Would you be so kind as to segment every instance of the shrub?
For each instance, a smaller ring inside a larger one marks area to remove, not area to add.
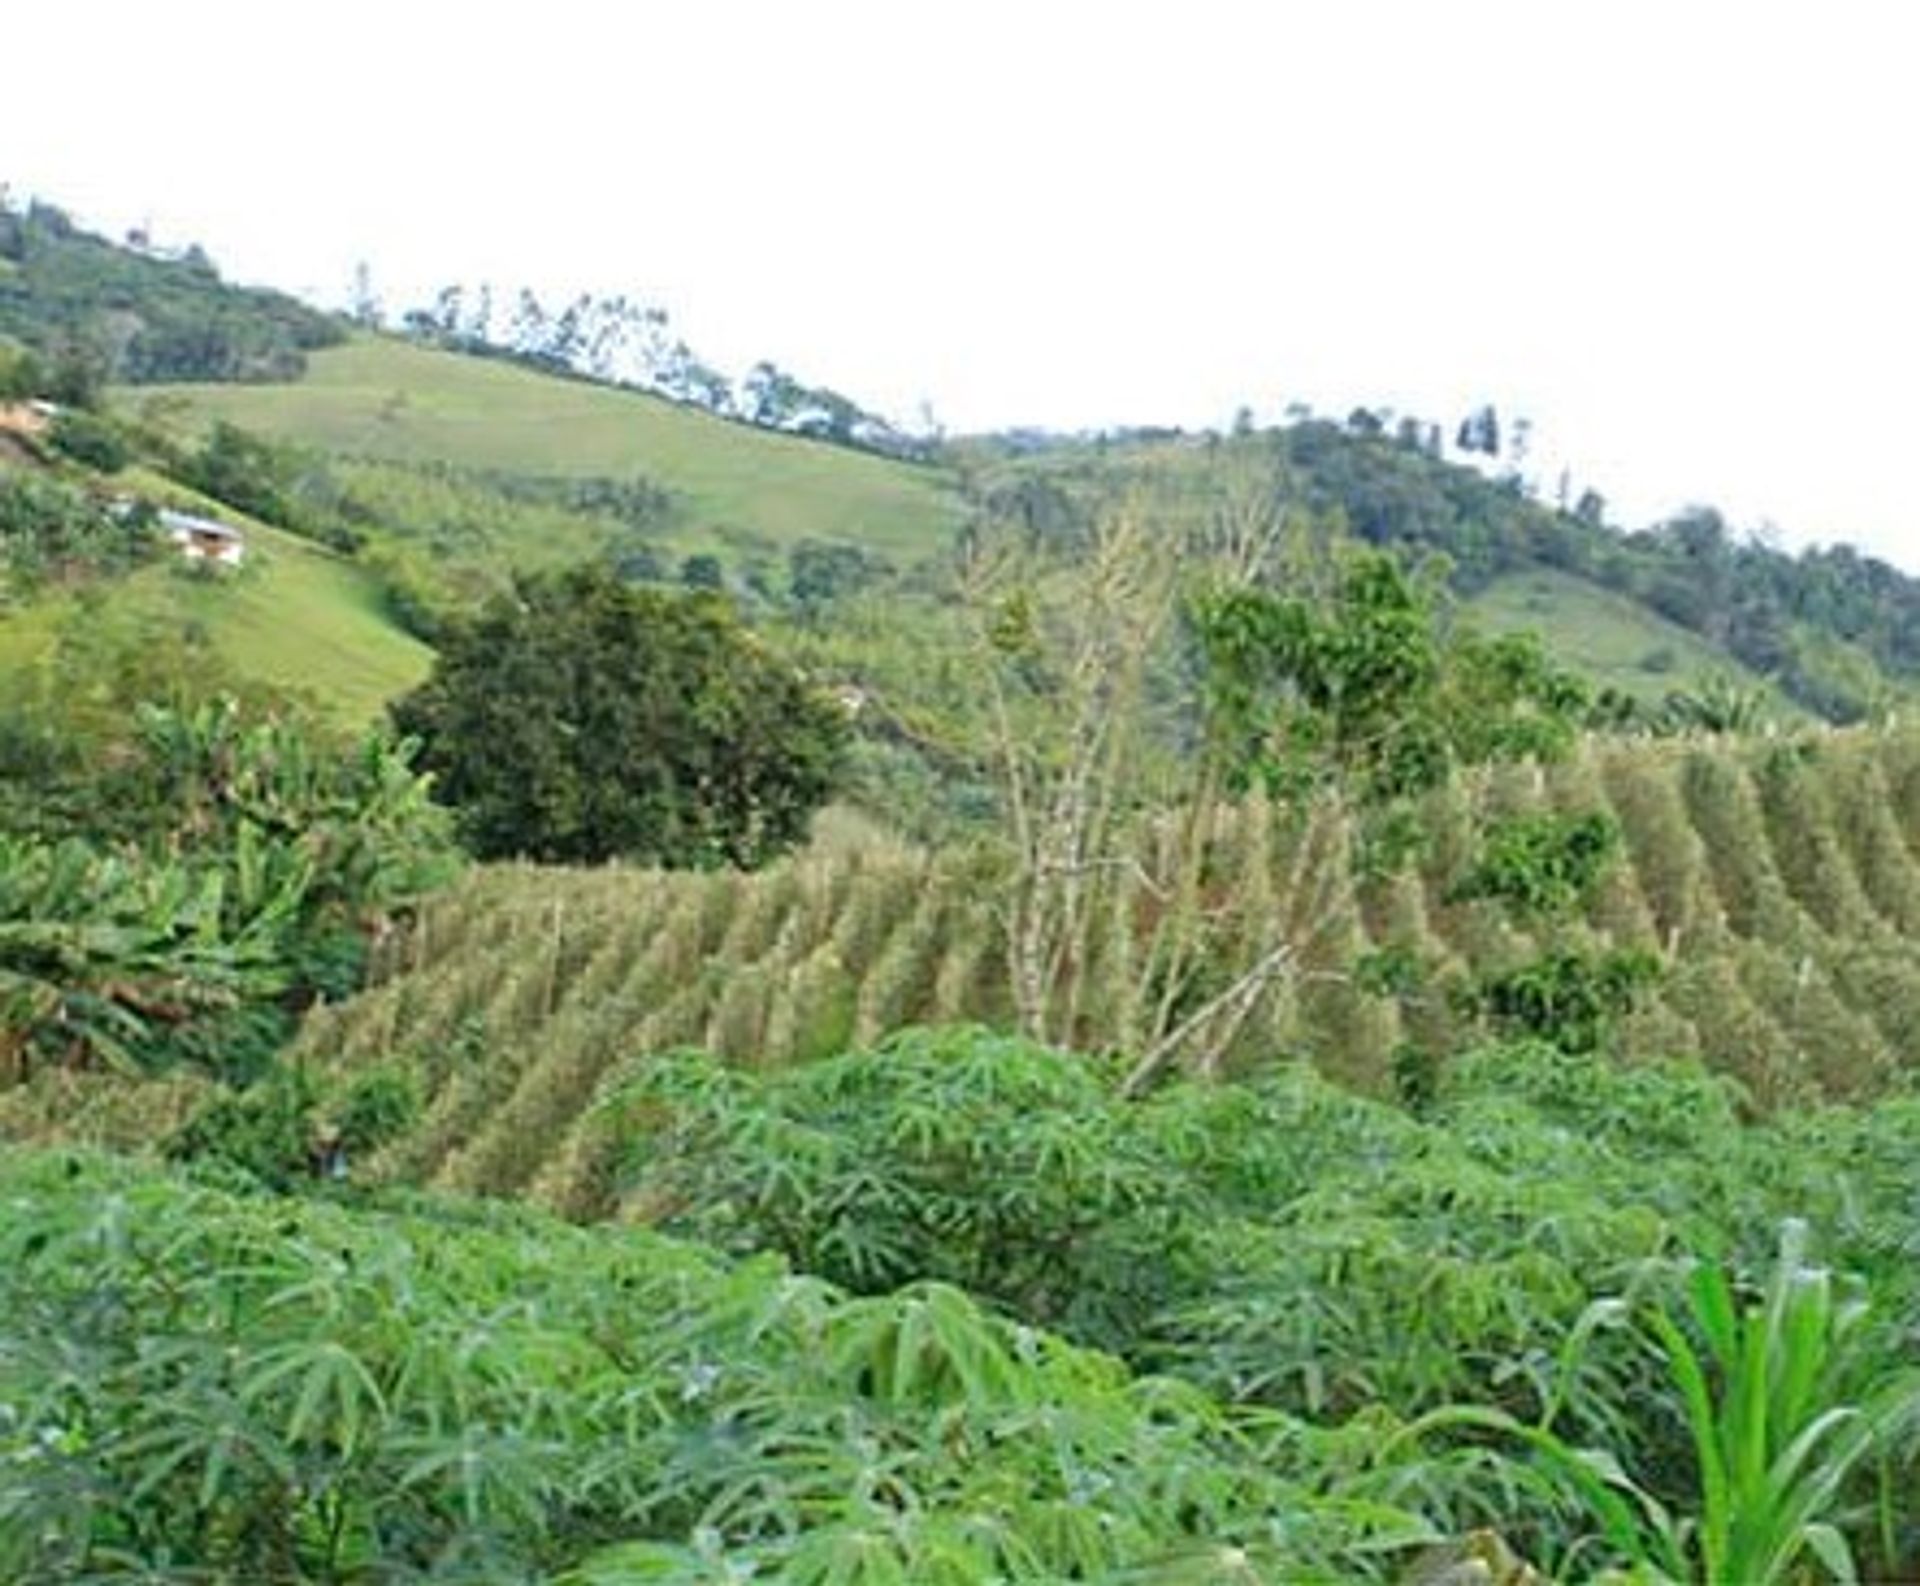
[[[101,472],[116,473],[125,467],[130,459],[130,449],[121,428],[112,421],[82,410],[69,410],[61,413],[52,427],[49,438],[53,446],[65,456]]]
[[[759,865],[803,839],[813,812],[836,785],[847,728],[843,712],[757,644],[721,600],[628,587],[608,570],[585,569],[526,582],[475,619],[447,631],[432,678],[393,709],[397,724],[422,743],[422,759],[481,857],[521,855],[578,863],[622,856],[674,865]]]

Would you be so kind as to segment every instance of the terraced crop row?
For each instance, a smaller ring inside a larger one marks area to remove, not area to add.
[[[1418,873],[1361,884],[1335,875],[1337,906],[1309,945],[1303,974],[1264,997],[1236,1050],[1248,1060],[1278,1050],[1311,1052],[1331,1072],[1364,1088],[1385,1089],[1395,1048],[1408,1040],[1445,1052],[1471,1036],[1440,989],[1450,975],[1517,962],[1537,946],[1492,903],[1448,901],[1450,887],[1490,819],[1541,807],[1612,810],[1625,829],[1627,854],[1575,930],[1590,942],[1653,949],[1668,965],[1660,986],[1620,1032],[1623,1055],[1692,1054],[1741,1078],[1762,1103],[1883,1090],[1920,1055],[1920,739],[1862,733],[1775,744],[1591,743],[1563,765],[1502,768],[1462,780],[1426,805],[1427,852]],[[297,1048],[303,1058],[353,1067],[400,1061],[416,1068],[431,1099],[423,1123],[371,1167],[462,1189],[516,1192],[576,1213],[598,1204],[606,1164],[592,1102],[620,1066],[669,1045],[699,1044],[752,1064],[801,1061],[909,1022],[934,1019],[1009,1020],[1001,898],[980,865],[844,836],[761,876],[488,867],[432,907],[364,995],[311,1015]],[[1089,956],[1084,1044],[1126,1045],[1147,1001],[1141,943],[1162,903],[1139,873],[1116,867]],[[1253,947],[1255,924],[1294,902],[1284,891],[1295,860],[1274,813],[1250,808],[1222,826],[1212,864],[1224,974]],[[1364,991],[1349,972],[1356,955],[1388,945],[1412,951],[1428,968],[1428,989],[1397,1001]]]
[[[1852,733],[1776,743],[1592,742],[1562,765],[1501,768],[1459,781],[1425,806],[1426,854],[1417,873],[1356,884],[1333,849],[1300,861],[1277,814],[1249,806],[1221,824],[1202,886],[1216,919],[1214,984],[1258,952],[1271,918],[1305,914],[1300,877],[1329,887],[1335,906],[1291,927],[1305,945],[1301,973],[1265,994],[1237,1043],[1236,1058],[1308,1051],[1328,1072],[1363,1089],[1386,1090],[1396,1049],[1408,1040],[1442,1054],[1472,1037],[1442,989],[1449,977],[1518,963],[1538,946],[1493,903],[1450,901],[1449,891],[1491,819],[1533,809],[1612,810],[1626,834],[1626,853],[1574,931],[1588,942],[1651,949],[1667,964],[1660,985],[1618,1033],[1623,1056],[1692,1055],[1743,1080],[1760,1103],[1875,1094],[1920,1063],[1920,736]],[[427,909],[415,930],[389,947],[370,991],[310,1015],[292,1055],[331,1067],[409,1066],[428,1100],[421,1122],[369,1168],[461,1189],[521,1194],[574,1213],[600,1205],[607,1163],[594,1102],[622,1066],[668,1046],[701,1045],[758,1065],[798,1062],[924,1019],[1010,1022],[1002,884],[975,857],[931,855],[863,831],[834,830],[806,854],[757,876],[485,866]],[[1104,871],[1098,925],[1084,949],[1088,989],[1077,1041],[1134,1050],[1160,988],[1152,983],[1144,942],[1168,904],[1148,879],[1157,866],[1150,834],[1139,866]],[[162,1096],[0,1096],[0,1134],[36,1135],[49,1117],[170,1118],[192,1099],[179,1085]],[[1428,968],[1425,989],[1397,1000],[1365,991],[1350,972],[1358,955],[1387,946],[1411,952]]]

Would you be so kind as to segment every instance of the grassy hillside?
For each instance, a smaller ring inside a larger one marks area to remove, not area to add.
[[[1789,719],[1802,714],[1791,701],[1724,651],[1638,602],[1570,574],[1546,567],[1502,576],[1462,603],[1466,615],[1493,632],[1534,631],[1545,637],[1556,659],[1598,684],[1653,703],[1673,689],[1694,689],[1717,677],[1729,678],[1742,687],[1766,690],[1777,713]]]
[[[426,349],[393,339],[364,337],[311,357],[307,375],[297,383],[273,386],[170,386],[158,394],[184,402],[189,420],[224,420],[334,452],[413,462],[436,461],[529,474],[627,479],[639,474],[685,499],[693,531],[725,542],[751,544],[756,537],[785,545],[808,537],[856,542],[904,561],[944,546],[961,515],[958,503],[938,473],[855,451],[778,435],[713,418],[647,395],[548,376],[507,363]]]
[[[1647,700],[1718,677],[1767,690],[1783,717],[1804,708],[1842,720],[1872,714],[1897,692],[1902,618],[1892,605],[1872,620],[1854,607],[1879,571],[1739,546],[1721,530],[1701,555],[1687,535],[1625,535],[1544,507],[1513,486],[1391,442],[1316,423],[1232,441],[1193,437],[1062,443],[1033,454],[987,442],[958,446],[946,471],[730,423],[661,399],[386,337],[364,337],[310,356],[307,375],[292,384],[166,386],[147,398],[189,431],[222,419],[356,463],[335,464],[340,480],[366,497],[377,529],[389,505],[401,536],[426,542],[445,567],[481,557],[495,567],[548,561],[559,544],[603,555],[620,526],[530,533],[524,498],[483,547],[446,538],[438,524],[466,525],[494,508],[428,500],[431,491],[483,493],[509,482],[642,481],[664,493],[659,517],[627,528],[626,542],[677,555],[718,549],[731,574],[779,597],[787,575],[783,552],[803,539],[857,545],[902,566],[943,550],[971,511],[1015,521],[1039,541],[1069,541],[1098,499],[1144,484],[1168,533],[1205,535],[1262,500],[1332,544],[1347,539],[1446,556],[1469,611],[1494,628],[1538,627],[1565,661],[1594,680]],[[416,470],[413,481],[369,474],[381,466]],[[416,471],[454,470],[435,484]]]
[[[49,655],[64,625],[108,613],[114,621],[203,636],[215,653],[243,674],[308,695],[346,721],[368,721],[380,713],[386,701],[425,678],[432,652],[395,626],[372,579],[348,558],[258,523],[248,525],[248,557],[242,569],[210,575],[187,569],[171,556],[126,578],[79,593],[57,595],[0,619],[0,666],[25,666]],[[157,495],[179,494],[147,481]]]

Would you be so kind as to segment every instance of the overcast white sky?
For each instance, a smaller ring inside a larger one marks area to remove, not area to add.
[[[1772,519],[1790,544],[1847,538],[1920,571],[1920,411],[1918,7],[1885,3],[1337,3],[1102,5],[969,3],[591,4],[108,4],[58,0],[11,10],[1,36],[0,177],[108,228],[149,220],[161,240],[200,240],[229,274],[341,300],[358,258],[395,305],[450,279],[631,293],[666,306],[697,351],[735,369],[765,356],[902,417],[927,399],[949,428],[1227,422],[1242,401],[1273,418],[1293,399],[1339,414],[1361,400],[1451,421],[1480,399],[1533,418],[1544,468],[1564,457],[1632,523],[1706,499],[1747,527]]]

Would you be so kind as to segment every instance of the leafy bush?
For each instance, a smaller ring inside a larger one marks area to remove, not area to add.
[[[49,438],[53,446],[65,456],[102,472],[115,473],[125,467],[132,455],[121,428],[112,421],[84,411],[70,410],[61,413],[52,427]]]
[[[1136,1336],[1177,1272],[1182,1234],[1195,1209],[1192,1196],[1094,1067],[1015,1038],[965,1027],[907,1032],[879,1046],[758,1081],[691,1051],[648,1063],[613,1105],[638,1122],[657,1115],[661,1126],[635,1136],[633,1199],[679,1230],[734,1250],[776,1248],[801,1268],[864,1293],[883,1293],[916,1278],[955,1283],[1038,1324],[1064,1326],[1085,1340],[1115,1347]]]
[[[417,1086],[405,1071],[379,1068],[342,1085],[303,1066],[280,1066],[265,1081],[212,1098],[163,1144],[167,1157],[236,1172],[242,1180],[281,1191],[297,1188],[304,1179],[349,1177],[353,1160],[399,1136],[418,1119],[421,1104]]]
[[[1633,1009],[1643,989],[1659,979],[1661,962],[1651,954],[1630,950],[1587,952],[1565,949],[1551,952],[1516,968],[1482,976],[1462,993],[1464,1004],[1506,1035],[1539,1038],[1574,1053],[1598,1050],[1616,1021]]]
[[[608,571],[582,568],[564,576],[530,580],[445,636],[432,678],[392,710],[402,731],[421,740],[423,759],[478,854],[592,862],[620,856],[675,865],[759,865],[797,843],[836,781],[847,729],[843,713],[747,635],[724,602],[627,587]]]
[[[12,586],[29,595],[49,581],[122,573],[157,555],[160,546],[151,512],[143,507],[118,514],[78,490],[49,478],[0,473],[0,562]]]
[[[223,420],[218,422],[198,452],[189,457],[178,471],[181,481],[202,493],[265,522],[293,528],[297,518],[291,494],[297,465],[290,450]]]
[[[1562,915],[1589,902],[1598,883],[1622,848],[1619,824],[1610,814],[1595,811],[1578,814],[1543,812],[1501,820],[1488,831],[1479,860],[1452,890],[1451,901],[1496,900],[1524,917]]]
[[[375,734],[344,750],[321,746],[284,719],[251,722],[225,700],[187,713],[145,706],[129,755],[101,772],[100,786],[116,792],[123,845],[112,852],[80,840],[0,839],[0,1055],[16,1076],[46,1062],[104,1061],[125,1069],[155,1069],[186,1058],[238,1079],[251,1077],[290,1030],[293,1012],[317,995],[340,995],[356,986],[365,949],[364,935],[448,876],[452,860],[443,818],[409,764],[407,748]]]
[[[1614,1453],[1672,1513],[1697,1500],[1687,1406],[1663,1359],[1626,1321],[1648,1307],[1685,1304],[1684,1251],[1722,1251],[1735,1270],[1761,1270],[1781,1216],[1802,1215],[1829,1234],[1836,1258],[1867,1275],[1881,1298],[1877,1324],[1854,1341],[1867,1359],[1894,1360],[1920,1291],[1908,1255],[1912,1190],[1895,1165],[1920,1141],[1920,1110],[1907,1103],[1748,1126],[1736,1089],[1693,1068],[1632,1068],[1538,1042],[1486,1048],[1451,1065],[1422,1120],[1342,1092],[1298,1068],[1237,1085],[1172,1084],[1137,1104],[1118,1100],[1101,1064],[975,1029],[906,1032],[880,1047],[785,1073],[745,1073],[694,1053],[642,1060],[604,1103],[627,1148],[626,1211],[737,1250],[774,1248],[803,1268],[872,1294],[929,1277],[962,1282],[1024,1319],[1115,1350],[1140,1369],[1171,1371],[1226,1399],[1331,1421],[1372,1413],[1414,1419],[1460,1403]],[[1425,1466],[1396,1491],[1450,1530],[1495,1523],[1525,1554],[1545,1564],[1581,1547],[1583,1498],[1458,1452],[1461,1465]]]
[[[1192,607],[1191,620],[1205,664],[1211,725],[1241,776],[1286,789],[1332,771],[1363,797],[1386,800],[1417,794],[1439,785],[1456,765],[1564,754],[1590,702],[1584,684],[1552,663],[1534,635],[1443,634],[1433,587],[1409,575],[1393,557],[1367,552],[1343,567],[1335,594],[1327,602],[1250,586],[1203,597]]]
[[[764,1258],[736,1266],[647,1233],[578,1230],[508,1210],[414,1202],[406,1215],[228,1194],[82,1159],[0,1153],[0,1489],[0,1575],[50,1585],[109,1579],[317,1582],[455,1579],[473,1582],[695,1580],[1043,1583],[1071,1579],[1301,1583],[1374,1577],[1393,1551],[1434,1536],[1417,1518],[1370,1495],[1372,1475],[1326,1458],[1315,1433],[1268,1414],[1229,1411],[1179,1383],[1129,1376],[1112,1362],[994,1318],[954,1289],[925,1283],[881,1299],[853,1300]]]

